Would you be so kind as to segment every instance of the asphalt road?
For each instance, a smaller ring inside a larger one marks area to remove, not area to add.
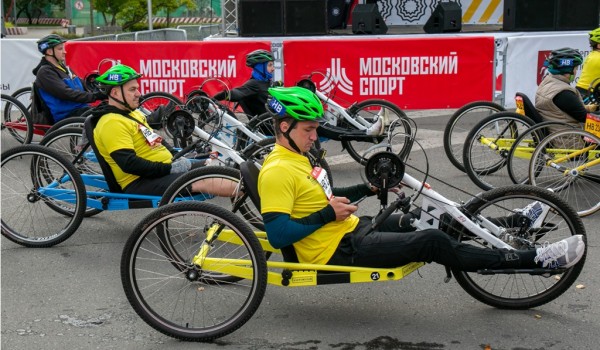
[[[584,219],[588,235],[588,258],[583,271],[576,283],[586,287],[578,289],[574,286],[558,299],[538,308],[522,311],[509,311],[494,309],[475,300],[462,290],[454,280],[444,284],[444,269],[437,265],[427,265],[401,281],[388,283],[335,285],[287,289],[283,287],[269,286],[261,305],[250,321],[234,333],[208,344],[184,343],[158,333],[139,318],[127,301],[121,284],[119,266],[123,246],[133,227],[150,210],[132,210],[125,212],[107,212],[84,220],[78,232],[60,245],[45,249],[23,248],[1,237],[1,345],[3,349],[281,349],[328,349],[343,350],[382,349],[390,350],[443,349],[508,349],[597,349],[600,330],[600,276],[596,270],[600,265],[600,214]],[[442,131],[450,112],[430,111],[426,113],[412,113],[420,127],[418,137],[425,146],[430,166],[430,184],[441,193],[456,201],[467,200],[470,193],[479,192],[466,175],[455,169],[446,158],[441,145]],[[359,182],[362,169],[340,153],[338,144],[327,143],[336,185],[344,186]],[[370,199],[360,204],[360,214],[375,214],[378,203]]]

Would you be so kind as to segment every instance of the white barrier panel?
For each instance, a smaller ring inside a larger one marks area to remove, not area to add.
[[[505,59],[504,87],[505,105],[506,108],[515,108],[515,104],[514,97],[516,92],[520,92],[525,93],[534,103],[536,90],[546,71],[543,65],[545,59],[549,53],[553,50],[565,47],[570,47],[578,50],[586,57],[590,50],[588,32],[572,33],[559,33],[554,33],[526,36],[516,36],[508,37]]]
[[[28,86],[34,81],[35,77],[32,72],[39,62],[42,55],[38,52],[36,43],[37,39],[9,39],[3,38],[1,41],[1,59],[2,63],[1,68],[1,80],[2,94],[9,95],[21,88]]]

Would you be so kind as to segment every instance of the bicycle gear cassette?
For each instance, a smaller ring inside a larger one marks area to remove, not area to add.
[[[405,165],[402,161],[399,156],[391,152],[383,151],[385,152],[380,152],[373,155],[369,158],[365,166],[365,173],[367,181],[372,185],[381,189],[389,189],[399,185],[405,173]]]

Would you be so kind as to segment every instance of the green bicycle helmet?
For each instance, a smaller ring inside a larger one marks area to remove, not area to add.
[[[67,40],[60,36],[55,34],[51,34],[42,38],[36,42],[40,53],[45,54],[46,50],[54,47],[63,43],[67,41]]]
[[[137,73],[134,69],[128,66],[119,64],[113,66],[103,73],[103,74],[96,78],[96,82],[102,87],[109,88],[123,85],[128,82],[142,77],[142,74]]]
[[[274,58],[271,52],[270,52],[266,50],[261,49],[250,52],[246,56],[246,64],[248,67],[252,67],[257,64],[272,61],[274,61]]]
[[[555,74],[559,74],[572,73],[576,67],[583,63],[583,58],[581,54],[576,49],[568,48],[563,48],[552,51],[546,61],[547,66],[550,73]]]
[[[285,87],[269,88],[268,91],[272,97],[268,102],[268,110],[276,117],[291,117],[299,121],[318,121],[323,117],[324,113],[323,107],[321,101],[314,93],[307,89],[302,87],[295,86],[293,87]]]
[[[591,45],[594,46],[598,44],[600,44],[600,27],[589,32],[589,40]]]

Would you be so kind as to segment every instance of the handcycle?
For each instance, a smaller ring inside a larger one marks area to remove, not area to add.
[[[464,140],[469,131],[481,120],[495,113],[505,111],[503,106],[494,102],[482,100],[468,103],[457,110],[449,119],[444,130],[443,140],[444,150],[448,158],[453,165],[462,172],[466,171],[462,160]]]
[[[349,266],[308,264],[296,262],[288,248],[275,249],[270,245],[265,232],[254,229],[228,211],[206,203],[184,201],[163,206],[149,214],[135,227],[124,248],[121,261],[121,280],[128,300],[137,314],[154,329],[174,338],[191,341],[210,341],[235,331],[251,318],[263,299],[267,284],[289,287],[302,287],[329,284],[384,282],[402,279],[424,264],[416,262],[394,268],[369,268]],[[553,193],[533,186],[515,185],[496,189],[476,195],[466,203],[460,204],[444,197],[424,182],[404,172],[411,166],[386,146],[382,151],[373,151],[365,166],[365,176],[370,182],[380,185],[382,209],[373,222],[374,227],[393,211],[413,205],[418,197],[422,197],[421,208],[428,209],[412,224],[419,229],[438,227],[463,242],[495,249],[519,249],[539,247],[544,242],[554,242],[575,234],[585,234],[585,227],[573,209]],[[575,281],[584,266],[585,255],[577,264],[567,269],[521,269],[481,270],[474,273],[448,269],[446,282],[453,275],[464,290],[478,300],[491,306],[506,309],[526,309],[543,305],[563,294]],[[253,202],[260,206],[256,188],[258,168],[247,162],[242,165],[242,181]],[[387,206],[386,190],[399,184],[413,191],[412,195],[399,197]],[[544,207],[542,215],[533,220],[524,215],[522,209],[532,204]]]
[[[234,167],[248,159],[260,159],[272,149],[274,139],[266,139],[252,144],[240,153],[194,124],[194,118],[183,110],[172,113],[166,123],[173,134],[186,138],[189,131],[198,139],[178,152],[173,158],[184,156],[204,159],[214,152],[218,153],[213,163],[232,166],[210,166],[193,170],[183,175],[168,188],[162,197],[154,196],[124,194],[116,183],[109,166],[96,156],[97,151],[91,143],[80,148],[81,130],[77,128],[66,128],[58,130],[46,136],[43,145],[23,145],[2,153],[2,206],[4,210],[2,220],[2,234],[16,243],[31,247],[48,247],[62,242],[71,236],[81,224],[83,217],[95,215],[104,210],[126,210],[136,208],[151,208],[174,201],[187,200],[211,200],[225,206],[231,206],[231,199],[214,196],[209,191],[198,193],[190,191],[190,184],[200,180],[210,180],[216,186],[222,183],[240,183],[239,171]],[[240,213],[251,223],[260,225],[262,220],[251,205],[240,207]],[[96,118],[92,117],[86,119],[86,133],[91,134]],[[325,160],[315,160],[330,172]]]
[[[550,187],[572,205],[581,216],[589,215],[597,210],[600,200],[596,194],[600,189],[597,185],[598,181],[592,181],[597,171],[593,159],[597,158],[596,143],[597,136],[584,134],[573,126],[557,122],[543,122],[533,105],[526,97],[517,95],[522,98],[516,101],[524,106],[520,108],[527,115],[534,116],[534,120],[509,112],[498,113],[481,121],[469,134],[464,151],[464,163],[469,177],[481,188],[486,190],[509,183],[529,183],[537,186]],[[558,158],[561,154],[568,158],[559,158],[564,162],[580,162],[576,165],[570,164],[574,168],[586,163],[579,171],[574,171],[569,181],[573,186],[544,186],[541,177],[550,176],[540,159],[532,162],[534,152],[537,155],[543,154],[547,159]],[[574,145],[572,141],[584,137],[589,141],[585,147],[582,143]],[[592,129],[597,128],[597,123],[591,119],[586,125]],[[555,136],[553,132],[564,130],[564,132]],[[540,145],[545,149],[535,152]],[[508,178],[506,175],[504,169],[508,170]],[[589,118],[594,118],[591,113]]]
[[[336,86],[331,86],[327,91],[319,89],[313,80],[313,76],[320,76],[327,81],[332,81],[331,76],[316,70],[295,84],[304,87],[315,93],[323,103],[325,112],[324,119],[317,131],[320,137],[340,141],[342,146],[355,161],[362,165],[367,161],[362,155],[375,144],[385,142],[389,125],[396,121],[400,122],[395,124],[396,134],[402,128],[402,132],[408,135],[413,133],[409,119],[399,107],[389,101],[380,99],[369,99],[352,103],[345,101],[335,96],[337,91]],[[366,130],[373,125],[378,118],[384,118],[386,124],[383,133],[379,135],[367,135]],[[393,152],[400,154],[407,150],[397,145],[392,145]],[[407,143],[400,143],[403,147]]]

